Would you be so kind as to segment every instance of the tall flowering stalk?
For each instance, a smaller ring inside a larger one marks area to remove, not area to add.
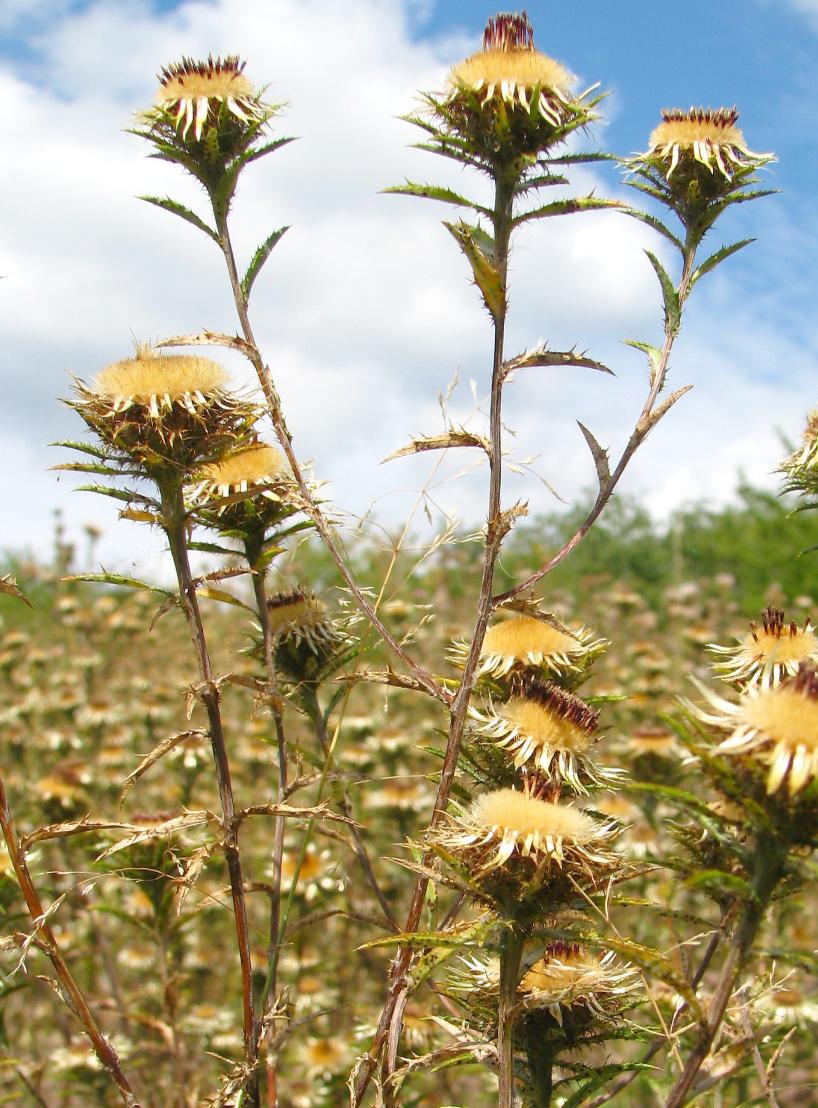
[[[69,463],[65,468],[126,479],[148,479],[158,494],[154,499],[134,489],[93,486],[94,490],[127,502],[130,511],[161,527],[167,537],[179,588],[178,601],[187,622],[200,676],[195,690],[205,709],[222,811],[222,846],[230,883],[241,972],[244,1041],[249,1101],[258,1104],[257,1042],[258,1036],[254,1007],[249,929],[231,771],[220,707],[220,690],[214,675],[189,557],[188,511],[184,501],[184,483],[192,472],[249,442],[258,410],[229,391],[226,372],[217,363],[198,357],[159,354],[146,347],[139,347],[136,357],[107,366],[90,385],[78,380],[71,404],[100,442],[100,448],[71,444],[100,459],[96,463]]]

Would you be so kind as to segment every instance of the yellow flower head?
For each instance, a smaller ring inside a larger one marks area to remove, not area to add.
[[[173,114],[175,127],[185,139],[193,125],[196,142],[200,142],[206,122],[214,123],[222,106],[237,120],[245,124],[264,117],[257,91],[244,73],[246,63],[233,54],[223,58],[210,56],[204,62],[185,57],[179,62],[163,68],[159,76],[160,85],[155,97],[156,112]]]
[[[722,647],[716,644],[709,645],[710,651],[722,658],[713,667],[723,680],[756,685],[767,674],[772,685],[779,683],[783,677],[795,675],[803,661],[818,663],[818,641],[809,617],[800,628],[794,621],[786,622],[783,610],[769,605],[762,614],[761,627],[751,622],[749,632],[732,647]]]
[[[554,684],[528,674],[523,680],[515,683],[513,694],[507,702],[496,707],[487,717],[473,710],[471,714],[482,723],[480,731],[497,741],[497,745],[513,753],[515,768],[528,764],[551,776],[556,775],[582,794],[587,792],[583,780],[598,784],[617,776],[613,771],[597,770],[588,753],[599,738],[598,725],[599,713],[580,698]]]
[[[566,1009],[584,1007],[598,1018],[610,1018],[621,1009],[622,998],[639,987],[638,971],[618,964],[613,952],[595,953],[577,943],[555,941],[548,944],[543,955],[525,970],[517,987],[518,1002],[524,1010],[547,1009],[561,1027]],[[451,984],[455,991],[483,994],[482,999],[500,994],[500,964],[497,958],[486,959],[463,959],[467,971],[454,977]]]
[[[247,533],[263,531],[284,519],[296,510],[292,502],[294,490],[291,471],[283,455],[273,447],[257,442],[201,469],[191,486],[188,495],[189,504],[201,512],[206,522],[210,522],[220,530],[232,530]]]
[[[566,106],[570,101],[574,78],[561,64],[534,48],[533,31],[525,12],[521,15],[501,14],[489,20],[484,34],[483,49],[452,68],[449,79],[455,97],[464,90],[480,94],[484,107],[497,96],[513,108],[517,104],[527,113],[539,114],[556,128],[563,122]]]
[[[746,755],[768,767],[767,793],[776,793],[786,782],[788,794],[792,797],[818,778],[818,674],[814,666],[802,662],[796,676],[775,685],[767,680],[746,690],[736,704],[703,689],[715,712],[694,709],[695,714],[704,722],[731,733],[718,747],[719,751],[731,755]]]
[[[432,839],[450,851],[461,854],[477,864],[477,875],[483,875],[504,866],[512,856],[530,859],[537,865],[543,862],[552,862],[558,867],[589,868],[610,866],[610,857],[599,852],[617,832],[613,825],[600,823],[580,809],[539,799],[527,792],[506,788],[482,794],[462,817],[453,818],[448,829],[442,825],[432,833]]]
[[[197,356],[160,354],[145,346],[139,346],[135,357],[113,363],[101,371],[90,385],[75,381],[76,400],[70,402],[99,437],[116,449],[150,465],[190,466],[224,451],[226,442],[239,443],[258,414],[254,406],[228,392],[226,371],[217,363]]]
[[[276,665],[290,678],[297,681],[316,678],[340,653],[348,641],[345,634],[331,619],[326,607],[319,598],[307,590],[299,588],[272,596],[267,603],[267,615],[276,643]]]
[[[477,674],[503,677],[516,667],[538,667],[556,674],[578,670],[584,662],[607,645],[603,639],[593,640],[589,632],[583,628],[573,632],[564,627],[551,617],[542,615],[515,614],[489,627],[484,637]],[[468,653],[468,643],[454,643],[451,660],[462,666]]]
[[[662,121],[650,135],[648,152],[638,157],[659,162],[668,181],[679,166],[685,166],[689,172],[697,164],[702,166],[711,174],[717,170],[725,180],[730,181],[736,170],[750,170],[772,159],[770,154],[755,154],[748,149],[742,131],[736,126],[739,114],[736,108],[705,109],[692,107],[689,111],[666,109],[662,111]]]

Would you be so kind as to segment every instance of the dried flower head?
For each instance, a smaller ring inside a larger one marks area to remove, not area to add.
[[[528,764],[545,773],[567,781],[577,792],[586,793],[585,782],[600,784],[617,776],[616,772],[597,769],[588,753],[599,738],[598,724],[599,713],[580,698],[554,684],[528,674],[523,680],[515,684],[514,693],[508,701],[495,707],[489,715],[471,712],[481,723],[480,732],[497,741],[497,745],[513,754],[516,768]]]
[[[747,688],[736,704],[702,688],[714,711],[692,708],[694,714],[703,722],[722,730],[730,730],[730,735],[719,745],[718,750],[729,755],[747,756],[769,767],[766,787],[769,794],[777,792],[786,781],[789,795],[793,796],[818,777],[818,674],[814,666],[802,662],[796,675],[776,685],[765,679],[760,684]]]
[[[258,414],[254,406],[230,393],[225,370],[218,363],[196,356],[159,354],[147,347],[139,346],[135,357],[113,363],[101,371],[90,386],[80,381],[75,382],[76,399],[69,402],[103,441],[119,453],[145,465],[146,469],[189,468],[223,454],[229,444],[240,445]]]
[[[800,628],[794,621],[786,622],[784,610],[769,605],[762,614],[761,628],[752,621],[748,634],[738,640],[736,646],[728,647],[711,644],[707,648],[722,659],[714,665],[714,670],[723,680],[749,684],[758,683],[767,673],[771,683],[776,684],[785,676],[793,676],[803,661],[818,662],[818,640],[808,616]]]
[[[317,679],[341,654],[348,641],[346,635],[332,620],[323,601],[307,590],[301,588],[278,594],[268,600],[267,608],[271,629],[276,639],[276,664],[287,676],[296,681]]]
[[[535,49],[531,25],[524,10],[522,15],[502,13],[489,20],[484,33],[483,49],[452,68],[449,79],[452,90],[449,97],[454,99],[466,91],[480,94],[483,109],[496,97],[513,109],[517,106],[536,119],[538,114],[554,127],[560,126],[572,101],[571,90],[575,79],[560,63]]]
[[[548,944],[543,955],[524,972],[517,988],[518,999],[526,1010],[546,1009],[561,1027],[566,1009],[583,1008],[599,1018],[611,1018],[621,1010],[623,999],[639,988],[639,973],[631,967],[624,967],[617,962],[613,952],[595,953],[577,943],[555,941]],[[454,978],[451,984],[455,991],[471,991],[500,994],[500,964],[497,958],[485,960],[474,958],[464,960],[467,972]]]
[[[498,621],[487,629],[481,650],[477,676],[503,677],[516,667],[537,667],[558,675],[566,671],[577,671],[608,644],[602,639],[592,640],[591,633],[584,628],[572,632],[550,616],[535,616],[516,613],[509,617]],[[456,642],[451,651],[452,660],[461,667],[465,662],[469,648],[468,643]]]
[[[186,140],[192,125],[196,143],[201,142],[206,127],[217,128],[230,118],[239,126],[265,121],[266,110],[257,91],[244,73],[246,63],[233,54],[223,58],[210,55],[204,62],[185,57],[163,68],[159,75],[160,86],[156,93],[154,110],[145,114],[144,119],[149,124],[171,119],[174,128]]]
[[[552,862],[559,867],[566,865],[586,869],[592,866],[608,866],[611,857],[600,852],[617,832],[613,824],[601,824],[588,814],[572,806],[552,803],[515,789],[505,788],[486,793],[479,797],[462,816],[452,818],[447,826],[440,824],[432,833],[432,840],[454,853],[463,854],[476,864],[476,875],[482,875],[503,866],[513,855],[531,859],[536,864]]]

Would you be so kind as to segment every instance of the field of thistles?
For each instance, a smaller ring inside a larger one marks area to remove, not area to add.
[[[761,198],[772,155],[751,150],[734,108],[663,109],[643,152],[622,160],[581,144],[605,97],[537,48],[526,12],[490,18],[480,49],[453,67],[408,119],[425,151],[460,166],[464,191],[408,181],[386,192],[449,206],[458,218],[444,223],[491,324],[484,406],[465,427],[443,412],[443,433],[419,434],[388,458],[463,450],[485,467],[485,512],[476,534],[449,524],[426,548],[416,548],[410,522],[391,540],[376,529],[344,530],[319,478],[298,455],[272,364],[255,340],[256,280],[288,228],[268,229],[246,258],[233,244],[239,177],[291,141],[277,132],[279,112],[236,54],[184,57],[161,68],[153,105],[138,112],[131,132],[169,172],[196,180],[201,203],[196,211],[168,195],[141,198],[206,237],[221,267],[236,334],[205,330],[146,342],[72,386],[66,401],[78,428],[56,469],[84,474],[84,490],[114,500],[124,525],[147,528],[167,550],[166,573],[153,580],[95,569],[92,545],[81,566],[58,529],[53,564],[19,564],[0,579],[0,710],[4,743],[0,785],[2,957],[0,1094],[7,1103],[247,1108],[456,1108],[598,1108],[603,1104],[797,1104],[815,1088],[815,847],[818,842],[818,638],[810,616],[818,578],[807,558],[817,479],[816,415],[780,467],[787,502],[744,488],[736,508],[680,512],[665,533],[640,509],[618,499],[622,474],[693,384],[666,387],[686,307],[705,279],[753,239],[711,247],[710,231],[727,210]],[[655,282],[658,342],[624,339],[645,358],[644,399],[623,446],[605,447],[579,422],[596,481],[586,505],[553,520],[506,494],[509,445],[504,386],[532,369],[586,374],[591,386],[614,370],[576,347],[508,349],[513,249],[520,226],[598,211],[639,222],[661,241],[644,262]],[[570,192],[578,164],[617,162],[634,202]],[[217,356],[224,348],[246,359],[254,387],[237,387]]]

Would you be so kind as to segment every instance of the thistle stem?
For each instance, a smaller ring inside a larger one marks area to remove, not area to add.
[[[288,772],[285,729],[276,669],[274,637],[269,617],[265,576],[258,557],[248,544],[246,550],[251,569],[255,601],[262,634],[265,665],[269,687],[269,699],[276,735],[278,773],[276,805],[285,803],[288,784]],[[280,931],[282,869],[285,822],[284,815],[276,814],[273,826],[273,878],[270,911],[268,947],[269,986],[261,1002],[263,1008],[275,1004],[277,989],[277,973]],[[273,1053],[274,1029],[272,1022],[268,1035],[267,1068],[267,1099],[269,1108],[277,1108],[277,1061]]]
[[[446,704],[451,703],[452,695],[425,670],[417,664],[386,627],[377,612],[356,582],[341,550],[335,532],[320,510],[294,452],[291,435],[287,426],[281,403],[268,366],[264,362],[257,347],[249,316],[247,299],[239,278],[226,215],[221,216],[214,206],[214,215],[242,332],[248,347],[246,354],[254,368],[265,398],[276,437],[285,455],[304,502],[303,509],[312,521],[356,603],[370,623],[393,652],[407,667],[420,686],[430,695]]]
[[[501,416],[505,326],[507,310],[505,306],[495,319],[490,402],[489,453],[490,468],[486,538],[479,598],[471,643],[458,690],[451,704],[449,734],[430,826],[434,827],[446,811],[453,783],[482,645],[492,609],[491,592],[495,566],[504,534],[500,506],[502,467],[502,425]],[[408,945],[399,948],[390,971],[390,987],[368,1055],[360,1061],[354,1081],[351,1103],[353,1108],[359,1108],[390,1030],[394,1015],[401,1012],[405,1005],[401,995],[407,992],[407,974],[414,954]],[[503,288],[507,287],[508,259],[512,222],[513,186],[498,179],[495,184],[495,205],[493,215],[496,266]],[[429,877],[420,876],[414,884],[404,930],[407,934],[416,931],[420,923],[429,883]]]
[[[54,968],[69,1006],[82,1024],[99,1060],[113,1081],[124,1103],[131,1108],[139,1108],[139,1104],[129,1083],[122,1071],[118,1055],[101,1030],[82,992],[62,954],[55,936],[47,921],[47,915],[33,882],[24,854],[19,845],[3,779],[0,775],[0,825],[19,886],[39,938]]]
[[[677,333],[676,329],[666,325],[664,342],[658,363],[653,373],[647,398],[631,435],[614,470],[606,480],[600,480],[599,492],[589,513],[574,533],[554,555],[542,566],[516,585],[493,598],[494,607],[513,599],[531,588],[546,576],[578,546],[595,523],[610,499],[634,453],[640,447],[663,413],[657,416],[656,404],[666,379],[672,350]],[[689,238],[683,253],[683,270],[677,292],[680,310],[684,305],[689,294],[697,244]]]
[[[763,921],[774,891],[784,874],[786,862],[786,849],[779,843],[766,837],[763,841],[757,840],[753,861],[752,899],[746,903],[739,917],[711,1002],[706,1019],[700,1029],[700,1037],[668,1096],[664,1108],[679,1108],[685,1101],[699,1071],[708,1055],[740,976],[750,955],[756,935]]]
[[[498,1034],[498,1075],[499,1081],[498,1108],[514,1108],[514,1008],[516,1003],[524,938],[516,929],[511,928],[504,935],[501,948],[500,961],[500,987],[497,1030]]]
[[[223,849],[229,875],[241,971],[245,1058],[250,1073],[246,1086],[248,1108],[259,1108],[258,1073],[258,1047],[252,988],[252,970],[248,922],[231,775],[219,704],[220,694],[213,676],[208,647],[189,562],[185,526],[185,513],[181,488],[177,482],[160,489],[165,529],[178,580],[181,601],[191,636],[200,674],[199,696],[206,710],[219,794],[222,808]]]

